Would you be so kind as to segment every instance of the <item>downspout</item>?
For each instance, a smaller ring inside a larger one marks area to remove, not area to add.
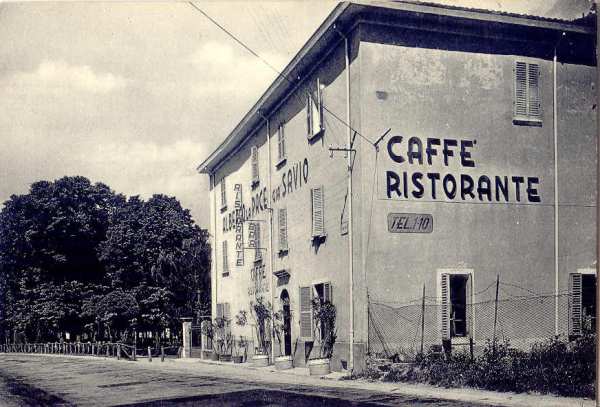
[[[266,126],[267,143],[268,151],[268,170],[267,185],[268,205],[267,210],[269,218],[269,238],[268,243],[269,275],[269,289],[271,297],[271,302],[272,310],[275,311],[275,302],[273,278],[273,253],[272,249],[273,237],[273,211],[271,199],[271,186],[272,160],[271,151],[270,122],[268,118],[266,117],[259,111],[259,115],[265,120]],[[274,341],[275,337],[273,316],[270,317],[271,340],[271,363],[274,363],[275,358],[274,353],[275,348]]]
[[[354,307],[353,284],[353,238],[352,215],[353,198],[352,185],[353,156],[352,151],[350,107],[350,83],[349,60],[349,46],[347,36],[338,30],[334,24],[334,29],[344,38],[345,56],[346,86],[346,108],[347,136],[348,184],[348,253],[349,265],[348,269],[349,287],[349,297],[350,301],[349,308],[349,356],[348,369],[351,373],[354,368]]]

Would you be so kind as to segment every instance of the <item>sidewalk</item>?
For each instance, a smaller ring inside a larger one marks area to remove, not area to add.
[[[496,406],[519,407],[534,407],[538,406],[551,407],[592,407],[596,405],[595,400],[545,395],[487,391],[468,388],[458,389],[447,389],[424,384],[392,383],[374,382],[363,380],[340,380],[345,374],[338,372],[334,372],[322,378],[309,376],[307,368],[296,368],[288,370],[276,370],[273,366],[263,367],[254,367],[251,363],[235,364],[228,362],[224,362],[196,359],[168,359],[168,365],[194,370],[195,367],[211,365],[229,375],[262,382],[306,385],[318,387],[330,387],[348,389],[361,389],[385,393],[406,395],[422,399],[430,398],[484,404]]]

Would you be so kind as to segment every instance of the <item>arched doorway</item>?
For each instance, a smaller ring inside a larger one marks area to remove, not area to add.
[[[284,331],[284,355],[287,356],[291,355],[291,315],[289,295],[287,290],[283,290],[280,296],[280,299],[283,313]]]

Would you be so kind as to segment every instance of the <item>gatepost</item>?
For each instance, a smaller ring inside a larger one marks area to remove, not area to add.
[[[209,330],[206,326],[207,324],[211,324],[211,320],[205,320],[201,322],[201,358],[204,359],[205,351],[211,350],[208,347],[208,337],[205,333]]]
[[[183,351],[182,358],[190,358],[191,356],[192,336],[191,338],[192,332],[191,326],[192,324],[192,318],[188,317],[185,317],[181,319],[183,325],[182,329],[183,339]]]

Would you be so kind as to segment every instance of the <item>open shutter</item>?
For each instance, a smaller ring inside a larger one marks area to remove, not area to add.
[[[284,159],[286,155],[285,150],[285,139],[284,126],[282,123],[278,128],[278,160],[282,160]]]
[[[569,284],[571,304],[570,309],[570,335],[582,335],[582,274],[576,273],[572,273],[570,276]]]
[[[258,155],[258,150],[257,146],[252,146],[251,151],[251,159],[252,181],[253,183],[257,183],[259,179]]]
[[[287,211],[284,207],[279,210],[278,223],[279,221],[279,251],[287,251],[288,249],[287,223]]]
[[[330,282],[325,282],[327,283],[323,283],[323,301],[332,303],[332,287]]]
[[[225,179],[224,177],[221,181],[221,206],[224,207],[226,206],[226,186]]]
[[[524,62],[516,62],[515,69],[515,116],[519,117],[523,117],[527,116],[527,106],[528,102],[527,91],[527,64]]]
[[[466,310],[465,317],[466,321],[465,322],[466,330],[465,335],[472,338],[473,332],[473,325],[474,321],[473,316],[474,308],[473,310],[472,300],[473,288],[472,283],[473,281],[472,276],[467,274],[466,277],[467,278],[466,285]]]
[[[306,107],[307,115],[307,136],[309,139],[311,138],[313,133],[312,126],[312,98],[310,94],[311,93],[308,93],[307,98],[307,103]]]
[[[528,83],[528,116],[535,119],[541,119],[541,105],[540,101],[539,80],[539,65],[531,63],[528,66],[528,71],[527,75]]]
[[[443,340],[450,340],[450,293],[449,274],[442,274],[440,283],[441,289],[441,334]]]
[[[222,248],[223,254],[222,252],[223,266],[223,274],[227,274],[229,272],[228,257],[227,241],[225,239],[222,243]]]
[[[324,199],[323,186],[311,189],[312,207],[312,237],[320,237],[325,235],[324,226]]]
[[[299,300],[300,298],[300,339],[306,341],[313,341],[313,332],[312,309],[312,297],[313,299],[312,287],[308,286],[309,287],[300,287]]]
[[[316,129],[315,133],[320,133],[324,128],[324,120],[323,112],[324,108],[323,95],[323,90],[321,89],[321,85],[319,80],[317,78],[317,106],[316,106],[318,113],[318,126]]]

